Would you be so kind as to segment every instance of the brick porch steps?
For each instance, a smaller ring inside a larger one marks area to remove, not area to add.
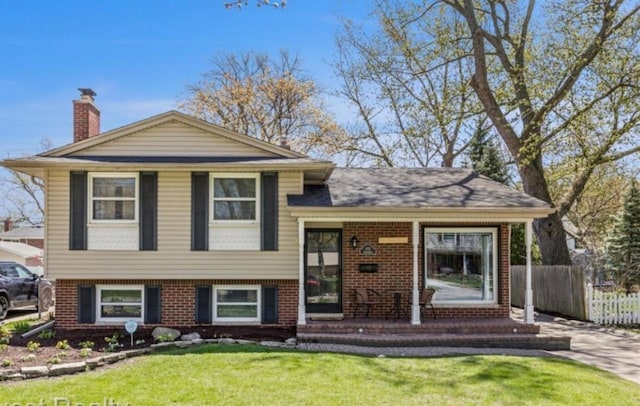
[[[429,319],[424,321],[419,325],[412,325],[406,320],[394,321],[370,319],[353,319],[338,321],[308,321],[306,325],[298,325],[297,329],[298,333],[311,333],[354,334],[358,333],[371,334],[515,334],[538,334],[540,330],[539,325],[528,325],[517,322],[511,319]]]
[[[369,346],[376,347],[461,347],[484,348],[508,348],[550,350],[570,350],[570,337],[540,335],[540,325],[527,325],[508,318],[499,319],[424,319],[421,325],[411,325],[408,320],[350,319],[335,321],[325,321],[309,320],[306,325],[297,325],[297,337],[299,342]]]
[[[358,333],[342,334],[316,333],[298,333],[297,337],[299,342],[308,343],[339,344],[378,347],[460,347],[483,348],[506,348],[529,349],[554,351],[561,350],[570,350],[570,337],[554,336],[544,336],[533,334],[519,333],[513,334],[475,334],[471,333],[459,334],[422,334],[418,333],[404,334],[362,334]]]

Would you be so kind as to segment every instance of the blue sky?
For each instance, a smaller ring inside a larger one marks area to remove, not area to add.
[[[1,2],[0,15],[0,158],[38,153],[43,136],[57,146],[72,142],[72,100],[79,98],[78,87],[91,87],[97,92],[96,103],[101,111],[101,130],[106,131],[175,108],[187,85],[196,81],[208,68],[211,57],[217,53],[254,51],[272,53],[285,49],[300,56],[307,71],[321,86],[328,87],[332,80],[331,70],[327,65],[334,55],[334,34],[339,25],[338,16],[344,16],[363,22],[368,18],[368,0],[289,0],[286,9],[257,8],[254,0],[241,10],[226,10],[223,5],[226,0],[120,0],[98,1],[61,0],[57,1],[21,0]]]

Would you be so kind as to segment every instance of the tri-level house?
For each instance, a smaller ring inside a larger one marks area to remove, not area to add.
[[[416,325],[422,323],[419,306],[419,292],[426,287],[434,288],[433,304],[439,317],[508,318],[510,310],[509,255],[510,224],[525,223],[530,242],[532,221],[554,211],[548,204],[464,169],[337,168],[332,162],[314,159],[281,146],[269,144],[172,110],[101,134],[99,128],[100,114],[94,103],[94,91],[82,88],[82,97],[74,102],[74,143],[34,156],[2,161],[3,165],[46,180],[46,275],[56,280],[56,320],[58,328],[84,328],[94,326],[119,325],[131,319],[147,326],[180,326],[237,324],[304,325],[314,318],[360,319],[364,312],[356,309],[355,288],[365,288],[377,290],[379,303],[371,307],[369,317],[383,318],[399,304],[402,310],[393,315]],[[526,313],[528,323],[533,323],[530,278]]]

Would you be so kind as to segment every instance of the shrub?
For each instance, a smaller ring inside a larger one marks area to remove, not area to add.
[[[161,342],[173,342],[175,339],[173,335],[171,334],[162,334],[156,337],[156,341]]]
[[[103,347],[103,351],[106,352],[114,352],[124,346],[118,342],[121,337],[120,334],[116,332],[110,337],[106,337],[104,338],[107,345],[106,347]]]
[[[45,329],[38,334],[38,338],[43,339],[50,339],[55,338],[56,333],[55,332],[55,331],[49,329]]]
[[[83,358],[86,358],[90,356],[92,352],[91,348],[82,348],[79,353],[79,356]]]
[[[8,347],[8,344],[4,343],[0,344],[0,352],[2,352],[7,351]]]
[[[20,359],[20,361],[24,363],[27,362],[35,362],[36,360],[36,355],[34,354],[27,354],[29,355],[22,356]]]
[[[9,329],[4,325],[0,325],[0,344],[8,344],[11,336],[11,333]]]
[[[69,341],[65,339],[65,340],[58,341],[56,344],[56,348],[58,349],[65,350],[72,348],[71,347],[68,342]]]
[[[24,321],[19,321],[12,324],[12,328],[14,332],[14,333],[21,334],[26,332],[30,330],[30,323],[27,321],[22,320]]]
[[[46,362],[49,364],[60,364],[61,362],[60,358],[59,358],[56,356],[55,356],[51,358]]]
[[[3,359],[2,364],[1,362],[2,367],[7,368],[14,366],[15,364],[13,360],[6,358],[8,359]]]
[[[36,352],[40,347],[40,343],[38,342],[33,341],[29,341],[26,347],[28,351],[32,352]]]
[[[92,349],[95,347],[95,343],[93,341],[87,340],[88,341],[83,341],[79,343],[79,346],[83,349]]]

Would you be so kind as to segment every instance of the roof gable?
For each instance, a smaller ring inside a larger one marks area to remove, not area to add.
[[[305,158],[305,155],[235,132],[176,111],[171,111],[95,136],[83,141],[67,145],[39,155],[46,157],[114,156],[233,156],[275,158]]]

